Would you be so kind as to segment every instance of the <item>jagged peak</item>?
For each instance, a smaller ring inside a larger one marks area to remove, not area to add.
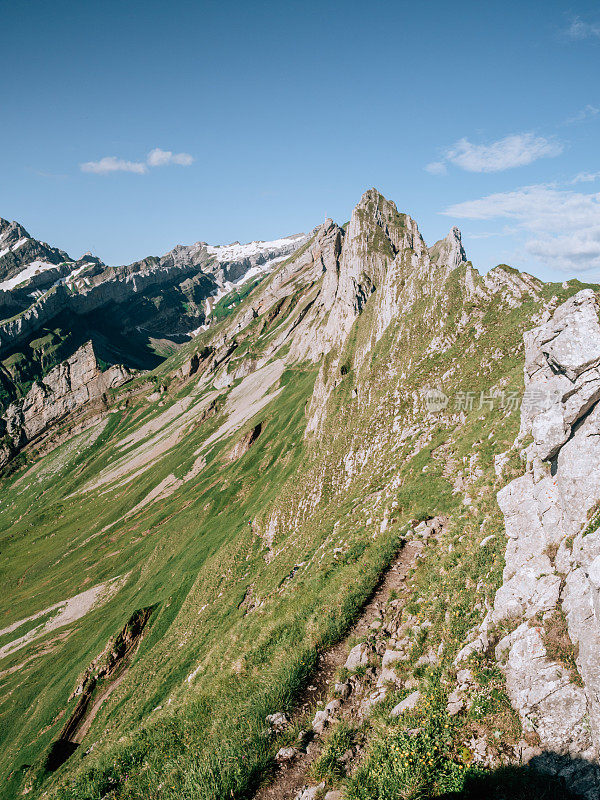
[[[394,205],[392,201],[388,201],[385,197],[379,190],[372,186],[363,193],[357,206],[366,205],[373,202],[378,203],[382,202],[390,203]]]
[[[468,261],[467,255],[463,245],[461,231],[457,226],[453,226],[445,238],[438,241],[429,249],[429,254],[432,261],[439,266],[448,266],[453,269]]]
[[[4,218],[0,218],[0,240],[11,238],[31,238],[27,230],[19,223],[13,220],[12,222]]]
[[[382,195],[376,188],[373,187],[364,192],[359,202],[354,208],[348,229],[348,237],[350,241],[360,239],[370,243],[370,250],[374,247],[386,255],[394,257],[398,253],[408,247],[413,249],[420,257],[426,248],[416,222],[407,214],[398,211],[396,204]]]
[[[387,198],[378,190],[374,186],[364,192],[355,208],[353,213],[359,212],[363,210],[367,210],[376,215],[378,212],[388,216],[392,216],[396,215],[404,217],[407,215],[400,214],[395,203]]]

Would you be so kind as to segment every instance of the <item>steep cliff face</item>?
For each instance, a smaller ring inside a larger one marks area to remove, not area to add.
[[[541,766],[568,779],[570,787],[591,800],[600,793],[600,772],[596,766],[600,745],[600,605],[598,598],[600,567],[600,538],[598,508],[600,501],[600,308],[594,291],[585,289],[547,315],[545,321],[525,335],[525,382],[519,439],[527,460],[526,472],[499,492],[498,501],[505,518],[508,542],[502,583],[475,647],[485,647],[494,631],[509,629],[495,649],[505,672],[509,696],[522,719],[525,729],[539,736]]]
[[[23,399],[10,405],[0,420],[4,434],[0,458],[0,468],[4,466],[18,451],[44,433],[54,424],[66,418],[85,405],[101,398],[108,390],[119,386],[131,379],[132,375],[124,366],[116,365],[101,371],[96,359],[92,343],[88,342],[76,351],[71,357],[48,372],[39,383],[35,382]]]

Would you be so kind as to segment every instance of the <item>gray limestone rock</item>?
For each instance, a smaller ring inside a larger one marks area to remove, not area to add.
[[[418,690],[413,692],[407,697],[393,708],[390,713],[393,718],[401,715],[407,711],[413,710],[421,699],[421,694]]]
[[[23,399],[10,405],[3,416],[2,421],[7,434],[12,442],[12,446],[0,466],[10,458],[12,454],[47,431],[51,425],[91,402],[99,399],[110,389],[121,385],[133,377],[125,367],[118,365],[112,366],[104,371],[100,371],[91,341],[87,342],[68,359],[50,371],[39,383],[35,383]]]
[[[360,643],[352,648],[345,663],[345,668],[351,671],[355,670],[360,666],[366,666],[368,663],[368,654],[367,647],[364,643]]]
[[[486,634],[489,622],[511,621],[515,629],[497,644],[496,654],[505,671],[508,694],[526,729],[537,732],[544,755],[531,756],[533,762],[543,759],[543,769],[564,776],[569,786],[586,798],[600,797],[600,774],[597,763],[600,752],[600,532],[593,518],[600,499],[600,310],[594,291],[583,290],[558,307],[546,321],[525,335],[525,394],[521,410],[521,438],[531,435],[534,441],[527,449],[527,472],[500,491],[497,498],[505,519],[507,542],[502,586],[498,589],[491,615],[470,647],[475,650]],[[569,669],[546,649],[552,619],[555,626],[553,636],[562,636],[557,652],[573,649]],[[555,627],[563,623],[566,629],[558,634]],[[573,661],[579,674],[573,674]]]

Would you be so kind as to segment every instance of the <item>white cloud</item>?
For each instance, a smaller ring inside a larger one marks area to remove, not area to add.
[[[568,37],[575,40],[581,40],[595,37],[600,38],[600,23],[592,23],[584,21],[579,17],[575,17],[566,32]]]
[[[469,233],[468,236],[469,239],[488,239],[494,237],[502,236],[506,234],[506,231],[497,231],[491,232],[472,233]]]
[[[441,175],[447,173],[447,169],[446,165],[442,160],[437,162],[432,162],[426,165],[425,170],[433,175]]]
[[[446,151],[445,158],[466,171],[482,173],[496,172],[529,164],[536,160],[546,157],[556,157],[562,153],[563,147],[561,143],[528,133],[511,135],[487,145],[478,145],[471,143],[467,138],[462,138]]]
[[[98,174],[105,174],[118,171],[130,172],[140,174],[147,172],[147,167],[145,163],[141,162],[135,162],[129,161],[112,156],[107,156],[97,161],[91,161],[80,164],[80,167],[83,172],[88,172]]]
[[[596,117],[600,112],[600,108],[597,107],[590,104],[588,104],[576,114],[566,119],[564,124],[568,125],[583,122]]]
[[[572,269],[578,272],[584,272],[600,268],[600,227],[586,231],[576,231],[570,234],[548,238],[534,239],[527,242],[526,249],[539,260],[548,262],[566,270]]]
[[[525,249],[538,260],[559,269],[581,272],[600,269],[600,193],[585,193],[558,189],[549,185],[532,185],[509,192],[492,194],[482,198],[453,205],[443,212],[447,216],[477,220],[508,219],[516,222],[518,230],[525,235]]]
[[[173,164],[187,167],[193,163],[194,159],[189,153],[175,153],[155,148],[149,152],[145,162],[134,162],[111,156],[106,156],[97,161],[91,161],[80,164],[80,169],[84,172],[99,174],[105,174],[120,171],[142,174],[147,173],[149,168]]]
[[[192,164],[194,159],[189,153],[174,153],[171,151],[165,151],[159,148],[152,149],[147,157],[147,164],[152,167],[174,164],[184,166],[188,166]]]

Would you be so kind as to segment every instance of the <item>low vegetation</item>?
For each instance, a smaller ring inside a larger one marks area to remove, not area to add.
[[[403,614],[411,616],[410,656],[400,669],[417,683],[422,699],[410,713],[394,719],[389,712],[409,691],[392,692],[360,727],[337,723],[313,767],[313,779],[344,787],[348,800],[384,800],[473,794],[490,770],[478,757],[473,740],[485,738],[500,760],[522,735],[492,652],[471,656],[473,689],[459,715],[449,716],[446,703],[456,681],[455,655],[481,620],[502,578],[504,542],[503,521],[494,494],[522,463],[512,447],[519,428],[519,407],[499,400],[522,388],[522,334],[542,300],[531,298],[511,309],[497,297],[485,302],[464,298],[465,266],[456,269],[438,293],[421,289],[409,258],[400,284],[411,313],[399,315],[376,340],[373,293],[342,348],[321,361],[290,364],[236,429],[226,430],[228,400],[245,379],[225,380],[233,363],[285,357],[290,343],[276,344],[286,323],[292,327],[318,291],[318,282],[302,289],[294,287],[268,323],[257,318],[229,341],[231,352],[217,383],[198,374],[184,383],[177,372],[194,350],[212,356],[212,344],[239,321],[262,286],[252,282],[214,306],[216,325],[138,381],[109,395],[110,409],[101,422],[48,453],[32,457],[3,479],[0,509],[1,578],[8,598],[1,607],[5,627],[116,578],[122,588],[69,626],[28,642],[2,660],[0,712],[4,795],[70,799],[242,800],[252,795],[282,743],[269,733],[264,717],[276,711],[291,711],[312,677],[320,653],[346,635],[403,541],[419,521],[442,515],[448,520],[443,536],[432,538],[408,578]],[[103,703],[82,743],[64,765],[49,775],[46,757],[77,702],[74,691],[84,673],[137,609],[155,608],[128,671]],[[425,390],[440,386],[450,402],[439,414],[429,413],[422,402]],[[235,461],[228,456],[239,437],[261,423],[261,436]],[[371,244],[383,259],[393,256],[380,230]],[[360,743],[361,763],[349,773],[344,755]],[[307,419],[317,406],[321,421],[316,434],[306,435]],[[500,798],[515,776],[509,771],[489,793]],[[320,369],[328,389],[314,400],[313,393]],[[496,477],[494,458],[509,453],[501,478]],[[547,296],[578,290],[546,287]],[[433,347],[433,328],[447,339]],[[407,219],[399,214],[394,220],[401,234]],[[61,658],[50,682],[48,664]]]

